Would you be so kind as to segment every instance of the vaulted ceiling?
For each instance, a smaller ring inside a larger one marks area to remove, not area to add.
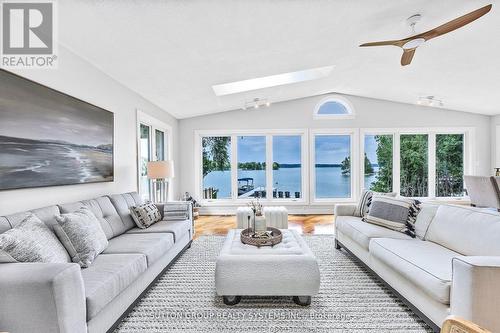
[[[411,65],[404,67],[400,65],[401,49],[393,47],[358,48],[363,42],[403,38],[412,34],[405,20],[416,13],[423,15],[415,30],[421,33],[491,2],[481,0],[351,0],[246,0],[135,1],[131,0],[70,0],[58,2],[59,42],[115,79],[179,118],[238,109],[253,98],[266,98],[272,102],[294,99],[331,92],[335,92],[414,104],[420,96],[433,95],[444,102],[444,108],[484,114],[499,114],[500,70],[500,8],[495,0],[490,13],[465,27],[430,41],[419,48]],[[330,65],[335,66],[330,76],[322,79],[225,96],[217,97],[212,90],[212,85]]]

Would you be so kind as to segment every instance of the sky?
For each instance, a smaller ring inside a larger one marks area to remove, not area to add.
[[[346,157],[350,155],[350,135],[317,135],[315,141],[315,154],[316,164],[340,164]]]
[[[76,144],[80,144],[96,146],[102,144],[111,144],[113,140],[113,113],[104,110],[23,79],[4,71],[0,71],[0,135],[39,140],[58,140]]]
[[[377,154],[376,156],[377,143],[374,135],[366,135],[365,138],[364,149],[365,147],[365,152],[368,158],[372,164],[376,164],[378,163]]]
[[[316,156],[316,163],[327,164],[340,164],[350,153],[350,136],[346,135],[318,135],[315,142]],[[284,164],[297,164],[301,162],[301,136],[273,136],[273,155],[274,161]],[[266,140],[265,136],[238,136],[238,162],[265,162],[266,158]],[[372,152],[376,147],[370,148]]]

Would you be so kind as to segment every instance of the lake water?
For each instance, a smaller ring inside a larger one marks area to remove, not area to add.
[[[320,168],[316,168],[316,198],[342,198],[349,197],[351,193],[350,176],[346,176],[342,175],[340,167],[324,167]],[[278,170],[273,170],[273,188],[279,191],[289,191],[294,198],[294,192],[302,192],[301,185],[301,168],[282,168]],[[219,190],[217,198],[231,198],[231,171],[215,171],[208,174],[204,179],[203,188],[213,187]],[[238,178],[253,178],[255,188],[260,187],[265,187],[265,170],[238,170]],[[375,180],[376,174],[365,176],[364,187],[369,188],[371,183]]]

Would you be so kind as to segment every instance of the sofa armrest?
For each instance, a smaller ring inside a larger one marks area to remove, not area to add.
[[[11,333],[22,332],[71,332],[82,333],[87,332],[86,321],[86,305],[83,281],[79,265],[71,263],[2,263],[0,267],[0,331],[7,331]]]
[[[450,304],[450,314],[466,319],[494,332],[500,331],[500,318],[499,314],[500,304],[500,256],[470,256],[466,257],[453,258],[452,263],[453,270],[452,277],[452,284]]]
[[[340,216],[354,216],[357,205],[355,204],[336,204],[334,208],[334,213],[335,217]]]

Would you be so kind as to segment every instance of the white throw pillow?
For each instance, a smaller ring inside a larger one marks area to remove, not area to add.
[[[146,203],[141,205],[130,207],[130,213],[137,226],[142,229],[145,229],[149,227],[153,224],[161,220],[161,214],[156,205],[152,203]]]

